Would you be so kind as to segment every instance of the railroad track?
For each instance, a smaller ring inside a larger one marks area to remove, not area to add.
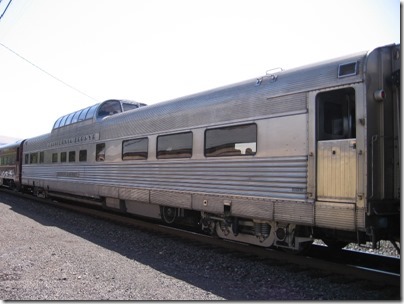
[[[215,249],[225,250],[234,254],[238,254],[242,255],[246,258],[259,259],[264,262],[288,266],[293,264],[294,271],[314,271],[320,276],[335,276],[344,281],[361,280],[380,286],[390,286],[395,287],[400,286],[401,282],[400,275],[400,258],[384,256],[349,250],[331,251],[326,246],[313,245],[306,255],[301,255],[289,254],[279,250],[269,249],[223,240],[218,238],[170,226],[164,225],[155,221],[150,221],[108,211],[89,205],[84,206],[73,203],[40,198],[30,195],[4,189],[0,191],[6,193],[32,200],[95,217],[144,230],[158,234],[193,242],[202,246],[210,246]]]

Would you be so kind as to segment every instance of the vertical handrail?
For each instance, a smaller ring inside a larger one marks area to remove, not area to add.
[[[374,194],[374,145],[375,147],[374,143],[378,140],[378,135],[373,135],[371,139],[371,194],[369,198],[369,199],[373,198]]]

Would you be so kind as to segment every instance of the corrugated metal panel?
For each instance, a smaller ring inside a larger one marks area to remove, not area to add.
[[[99,196],[109,197],[113,197],[117,198],[118,196],[118,189],[117,187],[105,186],[103,185],[98,187],[99,191]]]
[[[24,153],[27,152],[42,150],[46,149],[47,148],[46,143],[50,141],[51,135],[49,134],[45,134],[39,136],[28,139],[25,141],[23,147]]]
[[[316,89],[337,86],[362,81],[362,71],[363,63],[366,53],[362,53],[351,56],[279,73],[275,82],[269,77],[263,77],[260,85],[256,85],[258,80],[254,79],[204,92],[141,108],[131,112],[124,113],[110,117],[102,122],[101,139],[131,136],[171,130],[184,129],[199,126],[204,126],[216,123],[235,121],[243,119],[249,119],[286,113],[307,111],[306,92]],[[338,78],[338,64],[357,61],[359,65],[358,74],[350,77]]]
[[[145,107],[115,115],[98,122],[76,128],[62,128],[53,134],[48,134],[30,139],[25,143],[26,152],[46,149],[46,143],[61,143],[57,140],[69,140],[77,136],[99,134],[101,140],[156,133],[207,125],[246,119],[252,120],[256,118],[286,113],[301,112],[307,111],[306,92],[317,89],[342,85],[355,82],[363,81],[363,66],[366,52],[360,53],[282,72],[276,74],[276,82],[270,75],[262,77],[261,83],[257,86],[257,80],[253,79],[204,92]],[[358,74],[348,77],[338,78],[338,67],[341,63],[358,62]],[[73,143],[59,144],[56,146],[66,146]]]
[[[277,201],[275,204],[275,211],[274,220],[278,221],[290,223],[303,223],[311,225],[314,224],[314,216],[313,218],[314,210],[314,204],[301,202],[302,203]]]
[[[328,202],[315,202],[315,222],[316,226],[337,229],[349,230],[354,231],[356,227],[355,222],[355,204],[347,204],[338,202],[334,203]]]
[[[194,194],[192,197],[192,208],[196,210],[199,210],[207,212],[217,213],[221,214],[224,210],[224,202],[227,198],[224,196],[208,195]]]
[[[273,220],[274,212],[274,203],[271,201],[251,199],[246,198],[244,199],[231,199],[231,212],[233,216],[249,217],[259,219]]]
[[[291,157],[287,158],[280,158],[245,160],[241,159],[225,160],[221,159],[205,161],[184,160],[129,163],[86,167],[84,181],[89,181],[101,184],[117,185],[151,189],[171,190],[232,195],[240,195],[290,199],[305,200],[307,176],[307,157]]]
[[[366,210],[361,208],[362,209],[357,209],[356,221],[357,221],[356,225],[358,229],[365,229],[365,224]]]
[[[172,206],[174,207],[190,209],[191,207],[191,194],[189,193],[184,193],[173,191],[169,191],[151,190],[150,199],[151,203],[164,206]]]
[[[281,115],[288,113],[307,112],[306,92],[320,88],[331,87],[362,80],[363,63],[366,53],[354,55],[278,73],[276,81],[265,75],[260,85],[256,85],[257,81],[254,79],[239,83],[149,106],[144,107],[112,116],[102,121],[76,128],[62,128],[53,134],[48,134],[30,139],[25,144],[26,151],[36,151],[45,149],[48,143],[58,143],[56,147],[72,145],[73,143],[60,144],[60,140],[74,140],[76,136],[90,135],[98,137],[102,140],[163,132],[221,123],[247,119],[251,120],[262,117]],[[357,61],[359,65],[358,74],[350,77],[338,78],[338,64]]]
[[[319,141],[318,144],[317,188],[318,200],[350,201],[355,202],[356,197],[357,175],[356,139],[347,139],[345,140]]]
[[[103,196],[118,197],[117,186],[127,188],[164,190],[169,191],[179,191],[197,193],[213,193],[218,194],[252,196],[275,199],[306,200],[307,168],[307,156],[299,157],[277,157],[261,159],[219,159],[198,161],[188,159],[168,161],[125,162],[118,164],[102,164],[83,166],[70,165],[28,166],[24,167],[25,178],[52,180],[68,182],[69,181],[86,184],[95,184],[101,186],[99,192]]]
[[[222,92],[221,94],[207,95],[202,95],[189,99],[180,100],[160,106],[148,106],[126,114],[125,113],[119,116],[111,117],[110,121],[105,121],[101,126],[101,133],[102,139],[116,138],[146,134],[150,134],[172,130],[186,129],[226,122],[235,121],[245,119],[251,120],[257,118],[285,113],[298,112],[307,112],[306,94],[302,93],[274,98],[268,98],[268,92],[257,89],[251,84],[251,88],[239,87],[230,92]]]
[[[150,199],[150,191],[146,189],[132,188],[119,188],[119,197],[120,199],[129,200],[135,200],[139,202],[142,202],[149,203]]]

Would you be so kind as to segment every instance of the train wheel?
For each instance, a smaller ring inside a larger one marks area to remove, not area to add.
[[[177,208],[164,206],[164,207],[161,208],[161,216],[163,221],[168,224],[172,224],[176,220],[177,214]]]

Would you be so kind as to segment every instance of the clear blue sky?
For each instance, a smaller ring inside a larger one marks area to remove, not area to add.
[[[392,43],[400,43],[400,0],[287,0],[31,0],[13,0],[0,22],[0,102],[1,106],[0,135],[24,138],[48,133],[58,117],[110,98],[129,99],[151,104],[244,80],[264,75],[266,70],[279,67],[287,69]],[[82,93],[66,86],[20,58],[2,45],[10,49]],[[4,10],[9,0],[2,0],[0,4],[0,15]]]

